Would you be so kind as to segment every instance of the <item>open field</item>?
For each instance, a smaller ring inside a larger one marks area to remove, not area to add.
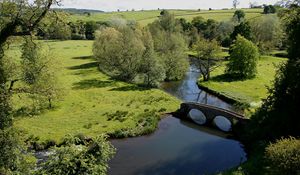
[[[276,72],[277,66],[286,61],[288,59],[269,56],[262,56],[258,63],[258,73],[256,78],[248,80],[240,81],[232,81],[226,80],[223,75],[224,75],[225,66],[226,62],[223,63],[223,65],[212,72],[212,77],[209,82],[205,82],[199,81],[201,85],[219,93],[237,101],[244,103],[250,104],[254,108],[260,105],[262,99],[266,98],[268,92],[267,87],[272,86],[272,82],[274,78]]]
[[[155,10],[151,10],[147,11],[137,11],[131,12],[133,11],[125,12],[120,12],[98,13],[91,13],[91,17],[83,14],[76,14],[70,15],[70,20],[73,21],[81,20],[84,21],[107,21],[113,18],[123,18],[129,20],[134,20],[138,22],[142,25],[146,25],[156,20],[159,15],[161,11]],[[170,12],[174,14],[176,18],[184,18],[190,21],[195,17],[197,16],[201,16],[205,18],[206,19],[213,19],[219,21],[224,21],[229,20],[231,19],[233,15],[235,10],[210,10],[212,11],[204,10],[199,11],[195,10],[170,10]],[[257,17],[262,15],[262,9],[242,9],[244,10],[246,14],[246,18],[249,19]]]
[[[49,46],[54,54],[59,60],[60,69],[59,70],[60,80],[65,89],[64,99],[55,104],[55,109],[43,113],[37,116],[16,118],[15,126],[25,131],[28,135],[32,135],[38,137],[40,141],[53,140],[59,143],[66,134],[77,134],[81,133],[85,135],[92,136],[98,135],[104,133],[112,133],[121,129],[133,129],[138,128],[138,123],[144,123],[141,120],[153,117],[151,111],[156,110],[155,114],[173,111],[177,109],[180,103],[178,100],[158,89],[143,89],[135,85],[113,80],[109,77],[99,72],[96,62],[92,57],[92,41],[62,41],[56,42],[52,41],[42,42]]]

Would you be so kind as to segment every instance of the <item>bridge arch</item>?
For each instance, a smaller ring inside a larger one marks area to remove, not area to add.
[[[179,110],[175,113],[177,117],[182,118],[190,120],[200,125],[204,125],[214,127],[225,132],[230,132],[234,126],[239,125],[243,125],[249,121],[249,119],[245,118],[243,115],[227,110],[212,106],[198,103],[190,102],[186,102],[188,103],[182,103]]]

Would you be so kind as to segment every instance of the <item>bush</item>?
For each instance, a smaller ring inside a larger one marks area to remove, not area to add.
[[[76,146],[73,142],[68,145],[53,149],[54,154],[50,155],[49,160],[41,165],[41,169],[37,174],[80,174],[98,174],[103,175],[107,173],[108,167],[108,161],[111,159],[115,152],[115,150],[111,144],[106,141],[106,136],[101,136],[96,138],[90,143],[87,146],[83,145]]]
[[[246,79],[255,77],[255,76],[257,72],[257,62],[259,55],[258,48],[250,41],[239,35],[233,46],[231,47],[230,52],[230,57],[228,65],[227,63],[226,73],[233,77],[233,78]]]
[[[298,140],[294,138],[290,138],[286,139],[281,139],[276,142],[277,143],[271,144],[266,148],[265,158],[270,167],[269,166],[270,173],[275,175],[276,174],[280,175],[283,174],[291,175],[295,174],[295,175],[300,173],[300,142],[299,138]]]

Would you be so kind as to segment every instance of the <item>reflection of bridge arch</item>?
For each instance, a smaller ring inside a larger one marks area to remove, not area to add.
[[[247,119],[243,116],[240,114],[227,110],[208,105],[190,102],[191,103],[182,103],[180,108],[175,115],[181,118],[185,118],[190,120],[201,125],[212,126],[216,127],[221,130],[224,131],[231,131],[233,127],[239,125],[243,125],[249,121],[249,119]]]

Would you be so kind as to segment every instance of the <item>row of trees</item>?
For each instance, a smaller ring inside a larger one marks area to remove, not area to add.
[[[131,82],[133,81],[140,82],[142,79],[143,84],[149,86],[156,86],[161,80],[178,80],[183,76],[188,66],[187,56],[185,53],[187,46],[184,38],[180,31],[181,31],[180,27],[176,22],[175,17],[164,10],[159,19],[145,28],[122,21],[121,19],[119,23],[112,24],[112,27],[108,27],[101,30],[96,34],[96,39],[94,43],[93,52],[99,63],[100,68],[109,74],[122,80]]]
[[[76,40],[82,40],[86,39],[89,40],[93,40],[95,37],[95,31],[101,27],[102,26],[106,26],[109,24],[105,22],[86,21],[88,22],[81,21],[71,22],[68,21],[68,14],[67,14],[63,12],[56,12],[53,14],[48,14],[47,17],[42,20],[36,30],[36,34],[40,39],[69,40],[69,39]]]

